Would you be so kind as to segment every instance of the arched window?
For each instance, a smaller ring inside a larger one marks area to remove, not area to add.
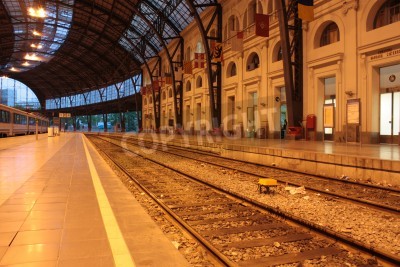
[[[272,62],[282,61],[281,60],[283,59],[281,43],[279,41],[274,47],[272,55]]]
[[[189,81],[187,81],[186,86],[186,92],[190,92],[191,90],[191,82]]]
[[[282,48],[280,44],[279,47],[279,48],[277,52],[276,60],[279,61],[283,60]]]
[[[247,66],[246,70],[249,71],[251,71],[259,67],[259,64],[260,62],[258,54],[254,52],[255,53],[251,53],[247,61]]]
[[[247,8],[244,13],[243,20],[243,29],[247,28]]]
[[[199,40],[197,43],[196,47],[196,51],[194,52],[199,53],[204,53],[204,47],[202,41]]]
[[[170,99],[173,95],[172,89],[169,89],[169,92],[168,95]]]
[[[255,23],[255,15],[257,12],[257,4],[255,0],[249,3],[248,10],[248,24],[250,25],[254,23]]]
[[[232,32],[239,31],[239,22],[238,18],[234,15],[233,15],[229,17],[228,22],[228,37],[234,36]]]
[[[377,13],[375,18],[374,21],[374,29],[377,28],[381,27],[400,21],[400,1],[396,0],[387,0],[382,6]]]
[[[144,101],[143,99],[144,105],[147,105],[147,97],[144,97]]]
[[[224,33],[223,37],[224,35],[224,40],[228,39],[228,33],[226,32],[228,32],[227,28],[227,24],[225,24],[224,27]]]
[[[152,96],[150,96],[149,99],[149,104],[152,104],[153,102]]]
[[[258,1],[258,4],[256,0],[249,2],[248,8],[245,13],[245,18],[247,14],[248,15],[248,19],[247,18],[246,25],[248,20],[248,26],[254,23],[255,23],[255,16],[257,13],[261,14],[265,13],[263,11],[262,5],[260,1]],[[247,26],[247,25],[243,27],[246,28]],[[271,2],[273,1],[268,1]],[[258,6],[258,9],[257,7]]]
[[[196,88],[201,88],[202,86],[202,78],[200,75],[197,77],[196,84]]]
[[[269,14],[273,12],[273,8],[272,5],[273,1],[268,1],[267,4],[267,8],[266,13]]]
[[[232,77],[237,75],[237,68],[235,63],[233,62],[232,62],[228,65],[227,72],[227,77]]]
[[[340,41],[340,36],[339,29],[336,23],[332,22],[327,25],[322,33],[320,41],[320,47],[324,46]]]
[[[228,27],[229,31],[231,31],[235,30],[235,16],[233,15],[229,17],[228,22]]]
[[[165,100],[166,98],[166,92],[164,90],[162,94],[162,99]]]

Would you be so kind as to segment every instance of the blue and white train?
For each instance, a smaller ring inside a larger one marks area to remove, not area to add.
[[[38,133],[46,133],[48,128],[49,123],[48,119],[38,114],[26,112],[21,110],[4,105],[0,104],[0,137],[3,137],[19,135],[36,134],[36,120],[38,123]]]

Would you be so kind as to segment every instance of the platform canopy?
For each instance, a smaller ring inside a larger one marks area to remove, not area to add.
[[[70,95],[104,87],[111,84],[122,81],[141,71],[141,67],[144,62],[157,55],[162,48],[172,40],[179,37],[181,31],[194,19],[186,0],[59,0],[55,1],[33,0],[2,0],[0,4],[0,76],[6,76],[20,81],[32,89],[41,101],[47,99]],[[212,0],[189,1],[199,13],[204,10]]]

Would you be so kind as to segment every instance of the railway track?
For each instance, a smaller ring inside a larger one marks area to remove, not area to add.
[[[262,204],[228,192],[211,184],[205,183],[197,178],[173,169],[159,162],[150,161],[133,153],[133,149],[121,146],[95,136],[88,137],[118,166],[129,176],[162,207],[194,236],[219,260],[221,265],[232,266],[266,266],[301,262],[312,259],[318,259],[332,263],[336,262],[337,266],[347,261],[358,261],[355,266],[365,264],[364,259],[351,256],[349,252],[336,244],[334,240],[320,237],[309,231],[309,229],[322,233],[324,232],[321,227],[314,227],[297,218],[292,218],[283,212],[272,209]],[[387,261],[392,262],[397,260],[382,252],[361,247],[363,251],[380,257]],[[344,240],[343,237],[333,235],[328,229],[325,234],[331,238],[338,239],[360,249],[360,243],[353,240]],[[295,223],[308,227],[304,228],[295,227],[283,221],[282,216],[285,220],[290,219]],[[373,260],[369,266],[378,266]]]
[[[224,168],[228,170],[237,171],[254,177],[253,182],[257,183],[258,178],[273,178],[282,184],[300,187],[304,186],[306,190],[310,190],[322,194],[340,198],[370,207],[377,208],[381,210],[394,213],[398,215],[400,212],[399,202],[400,204],[400,190],[394,188],[378,186],[370,184],[356,182],[343,179],[338,179],[306,174],[264,166],[236,160],[224,158],[214,154],[205,152],[170,146],[166,150],[164,146],[154,146],[153,143],[143,140],[139,140],[125,137],[123,142],[129,142],[133,145],[138,145],[138,142],[148,148],[155,149],[177,156],[192,159],[197,161]],[[109,136],[107,137],[121,142],[121,137],[117,136]]]

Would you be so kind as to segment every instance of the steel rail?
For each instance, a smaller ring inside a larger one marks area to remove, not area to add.
[[[172,211],[168,206],[163,203],[152,193],[135,178],[120,164],[109,155],[100,147],[96,146],[106,157],[126,175],[133,181],[135,185],[148,195],[154,201],[170,216],[186,231],[188,232],[204,247],[222,264],[226,266],[233,267],[238,266],[231,261],[211,244],[198,233],[190,226]],[[128,149],[118,146],[122,149],[137,156],[139,156],[146,160],[150,161],[157,164],[167,168],[172,169],[157,162],[147,158]],[[116,146],[118,145],[103,139],[97,136],[93,136]],[[184,174],[180,173],[186,176],[188,176]]]
[[[326,191],[320,189],[307,186],[304,186],[305,189],[322,194],[340,198],[344,199],[351,202],[356,202],[356,203],[382,210],[396,214],[400,214],[400,207],[396,207],[378,203],[372,201],[359,199],[342,194]],[[181,157],[185,158],[189,158],[193,159],[197,161],[232,170],[235,170],[245,174],[265,178],[270,178],[270,176],[262,175],[239,169],[225,165],[213,162],[181,155],[166,150],[162,150],[162,152]],[[366,185],[354,182],[349,183],[359,186],[364,186],[373,188],[383,190],[400,193],[400,190],[390,189],[386,190],[386,188],[371,186],[367,184]],[[283,184],[287,184],[299,187],[304,185],[297,183],[293,182],[283,179],[276,178],[277,181]],[[349,181],[332,178],[328,178],[320,176],[314,175],[310,175],[310,176],[329,181],[329,179],[334,179],[335,182],[341,182],[345,183]],[[305,173],[289,170],[279,169],[279,170],[292,173],[301,174],[305,174]],[[254,164],[254,163],[224,158],[221,159],[235,161],[248,164]],[[215,157],[220,159],[222,157],[215,156],[205,153],[198,153],[201,154],[205,154],[208,156]],[[263,165],[256,164],[256,165],[268,168],[272,168],[271,167]],[[179,148],[173,148],[176,149],[185,151],[185,149]],[[116,138],[108,135],[108,139],[109,138],[117,139]],[[144,142],[152,143],[148,141]]]
[[[399,264],[400,260],[400,257],[379,249],[366,245],[355,239],[336,232],[327,228],[308,221],[281,210],[252,199],[248,197],[231,191],[209,183],[191,175],[175,169],[167,165],[142,156],[133,152],[128,149],[104,139],[103,139],[98,136],[95,137],[119,147],[124,150],[139,156],[173,171],[190,178],[202,184],[209,186],[214,189],[246,202],[254,206],[276,215],[291,222],[338,241],[354,248],[360,251],[377,257],[387,262]]]

